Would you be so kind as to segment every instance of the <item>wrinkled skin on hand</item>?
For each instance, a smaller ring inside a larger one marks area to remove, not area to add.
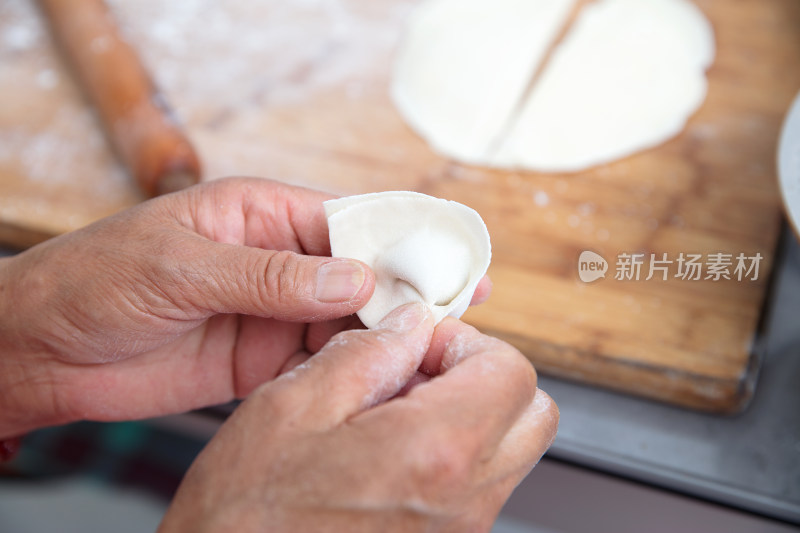
[[[548,396],[537,388],[534,368],[517,350],[454,319],[446,319],[434,330],[429,312],[416,303],[393,312],[375,330],[342,332],[305,364],[257,389],[235,412],[192,465],[159,531],[240,532],[415,532],[419,531],[488,532],[504,502],[552,442],[558,423],[558,410]],[[420,368],[427,379],[417,378]]]
[[[162,524],[162,531],[487,531],[507,497],[553,441],[559,412],[548,396],[536,388],[536,371],[517,350],[451,318],[434,327],[429,313],[419,304],[406,306],[389,315],[376,330],[364,331],[353,314],[367,302],[374,288],[374,273],[357,261],[330,258],[327,225],[322,206],[328,195],[266,180],[230,178],[158,198],[0,262],[0,440],[43,426],[79,420],[127,420],[173,413],[248,397],[193,464]],[[488,277],[480,283],[472,303],[479,303],[489,295]]]
[[[315,353],[334,334],[360,323],[350,315],[367,302],[374,288],[373,272],[356,261],[331,259],[326,218],[321,204],[331,196],[263,179],[228,179],[209,183],[147,202],[78,231],[48,241],[14,257],[0,261],[0,440],[38,427],[83,419],[103,421],[132,419],[174,413],[245,397],[251,390]],[[318,278],[319,269],[328,264],[344,265],[328,271],[331,276]],[[488,279],[476,293],[476,301],[488,296]]]

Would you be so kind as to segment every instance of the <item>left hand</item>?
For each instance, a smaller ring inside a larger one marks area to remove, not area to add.
[[[83,229],[46,242],[14,257],[0,260],[0,439],[43,426],[83,419],[106,421],[141,418],[178,412],[244,397],[258,385],[299,364],[321,348],[335,333],[358,324],[351,315],[368,301],[374,288],[374,276],[367,266],[352,260],[330,258],[327,223],[321,204],[329,195],[261,179],[229,179],[208,183],[145,203]],[[476,300],[484,299],[489,291],[487,279],[476,292]]]

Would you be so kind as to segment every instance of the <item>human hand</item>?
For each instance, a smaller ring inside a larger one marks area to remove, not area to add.
[[[163,521],[160,532],[187,531],[287,532],[306,531],[325,532],[488,531],[508,496],[538,460],[556,436],[558,409],[546,394],[536,388],[536,371],[515,348],[448,317],[434,329],[429,313],[418,303],[395,310],[375,330],[342,332],[308,362],[257,389],[230,417],[192,465]],[[418,367],[431,380],[422,384]]]
[[[374,276],[366,266],[351,260],[331,259],[325,215],[321,204],[329,195],[260,179],[234,179],[212,182],[145,203],[76,232],[53,239],[0,263],[0,439],[43,426],[83,419],[105,421],[140,418],[178,412],[244,397],[254,388],[316,352],[334,334],[357,323],[350,315],[366,303],[374,287]],[[488,294],[486,282],[476,294],[478,301]]]

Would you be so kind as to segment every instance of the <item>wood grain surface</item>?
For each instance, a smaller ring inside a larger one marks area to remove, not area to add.
[[[775,152],[782,118],[800,83],[800,4],[794,0],[697,0],[714,26],[718,48],[706,101],[682,134],[658,147],[585,172],[570,174],[505,172],[462,166],[434,154],[403,122],[387,97],[392,58],[414,0],[357,0],[226,2],[111,1],[116,16],[186,127],[205,164],[206,180],[227,175],[257,175],[346,194],[405,188],[463,202],[481,212],[493,238],[493,295],[488,303],[465,314],[467,321],[518,346],[542,372],[707,411],[734,412],[747,405],[759,366],[751,347],[768,285],[780,223],[780,203],[775,174]],[[86,101],[66,70],[36,9],[24,0],[6,0],[0,8],[0,241],[20,247],[80,227],[144,199],[116,162]],[[758,281],[689,281],[673,277],[645,281],[647,262],[640,281],[615,281],[615,260],[620,253],[664,254],[675,260],[680,253],[763,255]],[[578,280],[577,259],[583,249],[599,253],[611,263],[607,277],[589,285]]]

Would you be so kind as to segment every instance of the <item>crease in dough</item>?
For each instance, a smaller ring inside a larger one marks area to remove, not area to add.
[[[523,97],[532,76],[575,5],[576,0],[429,0],[418,7],[412,15],[405,38],[396,58],[391,89],[393,100],[409,125],[436,150],[465,162],[483,163],[491,147],[496,145]]]
[[[551,172],[574,172],[618,159],[662,143],[681,132],[692,114],[704,103],[707,89],[706,71],[715,59],[714,31],[700,9],[689,0],[597,0],[582,6],[532,86],[528,86],[575,6],[574,0],[426,0],[414,12],[396,58],[391,90],[394,103],[406,121],[437,152],[460,162],[494,167]]]
[[[559,172],[577,171],[621,158],[662,143],[680,133],[690,117],[704,102],[707,90],[706,71],[714,61],[715,47],[712,27],[698,7],[685,0],[603,0],[586,5],[553,55],[527,100],[499,151],[486,161],[492,166]]]
[[[324,206],[328,220],[332,256],[359,259],[372,268],[376,276],[376,289],[370,300],[357,314],[366,326],[372,328],[387,314],[403,304],[420,301],[429,307],[437,323],[446,316],[460,317],[466,310],[480,280],[487,271],[491,258],[491,246],[488,231],[479,214],[465,205],[414,192],[393,191],[346,197],[325,202]]]

